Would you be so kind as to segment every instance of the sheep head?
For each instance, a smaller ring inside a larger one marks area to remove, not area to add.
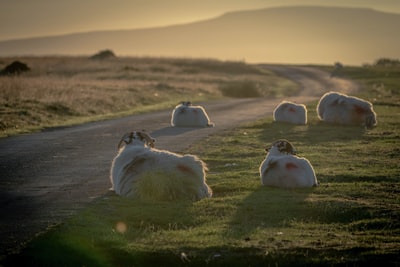
[[[184,106],[191,106],[192,105],[191,101],[184,101],[180,103]]]
[[[275,141],[274,141],[269,148],[266,149],[267,152],[269,152],[273,149],[278,152],[280,153],[296,155],[296,150],[294,147],[288,140],[284,139],[280,139]]]
[[[118,145],[118,149],[120,149],[124,141],[125,145],[127,145],[131,143],[135,140],[138,140],[142,142],[146,145],[152,148],[154,148],[154,145],[155,139],[150,136],[150,135],[143,131],[132,131],[134,132],[127,133],[124,135],[122,137]]]
[[[365,119],[365,124],[366,128],[368,128],[369,129],[375,127],[377,123],[376,119],[376,115],[372,112],[369,112],[371,113],[367,115]]]

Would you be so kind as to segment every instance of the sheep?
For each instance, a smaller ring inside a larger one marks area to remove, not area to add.
[[[341,93],[335,92],[328,92],[322,96],[318,103],[317,108],[317,113],[320,120],[331,123],[346,125],[359,125],[371,128],[377,125],[377,117],[374,111],[371,103],[367,101],[353,96],[349,96]]]
[[[307,124],[307,110],[305,105],[301,104],[297,104],[292,102],[287,101],[283,101],[274,109],[273,113],[273,117],[274,121],[291,123],[294,124],[303,124],[303,125]]]
[[[262,185],[286,188],[313,187],[318,185],[317,179],[313,167],[307,159],[295,156],[296,151],[293,145],[288,140],[280,139],[272,143],[271,147],[266,149],[267,155],[263,162],[260,164],[259,171]]]
[[[171,120],[171,125],[175,127],[213,127],[214,123],[210,122],[210,120],[205,110],[202,106],[193,106],[190,101],[184,101],[175,107],[172,113]]]
[[[192,155],[180,155],[167,151],[154,148],[155,139],[143,131],[134,131],[124,135],[121,139],[118,145],[119,152],[113,160],[110,172],[110,177],[112,188],[116,194],[127,197],[146,200],[168,200],[183,199],[198,200],[212,196],[212,190],[206,183],[205,179],[207,168],[206,164],[196,156]]]

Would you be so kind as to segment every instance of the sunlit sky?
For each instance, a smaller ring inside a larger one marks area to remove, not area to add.
[[[67,0],[0,0],[0,40],[5,40],[21,38],[55,35],[102,30],[147,28],[179,24],[197,21],[216,17],[230,11],[266,8],[268,7],[309,5],[355,7],[372,8],[382,11],[396,13],[400,13],[400,0],[394,0]]]

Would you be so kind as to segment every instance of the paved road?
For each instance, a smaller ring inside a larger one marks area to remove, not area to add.
[[[94,199],[106,194],[110,186],[109,173],[111,162],[117,151],[116,147],[121,136],[128,131],[146,129],[156,140],[157,148],[183,153],[191,144],[219,131],[235,127],[242,123],[255,120],[262,117],[271,116],[274,108],[282,99],[261,99],[236,99],[208,102],[203,104],[216,127],[198,129],[188,128],[172,128],[169,123],[171,111],[169,110],[92,123],[74,127],[59,128],[38,133],[0,139],[0,252],[0,258],[17,248],[40,232],[45,231],[48,227],[61,222],[89,203]],[[337,78],[331,79],[327,73],[312,68],[288,66],[264,65],[264,66],[299,83],[303,87],[299,96],[287,99],[300,103],[305,103],[317,99],[326,91],[333,90],[348,92],[357,88],[356,84]]]

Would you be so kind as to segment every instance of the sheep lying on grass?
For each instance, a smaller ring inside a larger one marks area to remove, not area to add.
[[[155,140],[145,132],[135,131],[124,135],[118,145],[119,151],[112,163],[110,177],[112,188],[118,195],[140,199],[155,200],[166,200],[183,199],[198,200],[212,196],[212,191],[206,183],[205,178],[207,169],[206,164],[197,157],[192,155],[179,155],[168,151],[155,149],[154,144]]]
[[[365,100],[356,97],[350,96],[336,92],[328,92],[322,96],[318,103],[317,108],[318,117],[323,121],[331,123],[346,125],[359,125],[371,128],[377,124],[376,114],[371,103]]]
[[[215,125],[211,122],[205,110],[202,106],[193,106],[191,102],[187,101],[188,102],[183,102],[175,107],[172,113],[171,125],[177,127],[211,127]]]
[[[295,149],[289,141],[281,139],[273,142],[270,148],[266,149],[268,152],[266,158],[261,164],[259,170],[262,185],[288,188],[303,187],[310,187],[317,186],[317,179],[313,167],[307,159],[295,156]]]
[[[307,111],[306,106],[302,104],[298,104],[291,102],[287,101],[283,101],[274,109],[273,113],[273,117],[274,121],[281,122],[285,122],[295,124],[307,124]]]

